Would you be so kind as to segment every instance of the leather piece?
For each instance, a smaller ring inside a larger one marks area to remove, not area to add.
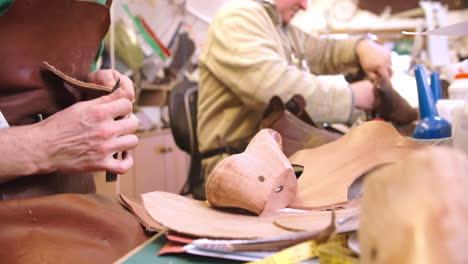
[[[148,232],[158,232],[164,229],[164,227],[152,219],[145,210],[143,205],[142,204],[131,199],[122,194],[120,194],[120,200],[121,204],[129,210],[145,228]]]
[[[425,146],[402,137],[390,123],[381,121],[368,121],[352,129],[338,140],[313,149],[307,149],[299,151],[289,158],[290,163],[304,166],[304,170],[298,181],[298,191],[295,199],[288,207],[302,209],[322,209],[348,204],[348,189],[357,178],[378,167],[401,160],[407,155]]]
[[[380,104],[376,107],[375,113],[385,120],[394,122],[395,124],[400,126],[409,124],[414,121],[418,119],[418,113],[416,109],[411,107],[409,103],[395,90],[392,85],[389,81],[385,79],[381,79],[378,86],[377,95],[380,100]]]
[[[85,80],[93,62],[101,42],[108,29],[110,21],[109,8],[96,2],[69,0],[16,0],[0,18],[0,42],[3,46],[0,50],[0,58],[2,62],[0,72],[0,109],[10,124],[15,125],[30,124],[35,122],[38,113],[48,116],[74,103],[78,100],[64,86],[63,81],[47,71],[43,71],[41,64],[46,61],[68,75],[78,80]]]
[[[126,211],[114,200],[104,196],[98,195],[62,194],[38,198],[14,200],[0,202],[0,258],[3,263],[66,263],[70,264],[77,263],[111,263],[147,239],[142,227],[134,217]]]
[[[417,109],[411,107],[411,106],[393,87],[389,79],[381,78],[376,82],[377,89],[374,94],[376,98],[376,104],[374,112],[372,114],[384,119],[386,121],[392,122],[399,126],[405,126],[418,119],[418,114]],[[362,80],[367,79],[366,75],[361,68],[358,72],[346,75],[345,78],[350,83]]]
[[[274,96],[270,101],[264,113],[264,117],[261,124],[261,128],[270,128],[279,132],[283,140],[283,151],[287,157],[289,157],[299,150],[313,148],[323,145],[338,139],[341,135],[324,130],[326,129],[318,128],[317,126],[308,115],[305,110],[305,101],[302,96],[296,95],[289,101],[285,105],[278,96]],[[294,101],[293,109],[287,110],[288,104]]]
[[[320,228],[325,229],[329,223],[327,224],[323,219],[327,217],[331,217],[332,211],[311,211],[309,212],[292,216],[285,216],[279,217],[274,220],[275,225],[279,226],[284,229],[291,230],[296,232],[311,231],[315,231]],[[336,215],[335,224],[337,233],[341,233],[355,231],[359,229],[359,214],[355,214],[359,211],[359,206],[355,206],[349,208],[337,210],[334,211]],[[348,220],[342,223],[339,221],[344,219]]]
[[[41,66],[53,73],[58,77],[62,79],[65,83],[73,87],[73,88],[77,93],[81,92],[85,94],[95,94],[87,97],[98,97],[107,94],[111,92],[113,87],[109,87],[92,83],[89,83],[81,81],[69,76],[53,66],[48,63],[48,62],[44,61]]]
[[[308,224],[307,231],[311,233],[320,233],[331,223],[330,212],[320,212],[274,211],[258,216],[238,210],[222,210],[211,206],[206,202],[191,199],[175,194],[155,191],[148,193],[142,195],[145,208],[154,220],[161,223],[172,231],[178,232],[180,234],[204,238],[223,239],[251,239],[272,238],[271,242],[285,240],[286,236],[290,239],[304,235],[278,226],[275,221],[282,221],[282,219],[306,217],[311,215],[315,216],[314,221]],[[343,209],[343,215],[347,215],[348,209]],[[344,232],[345,229],[338,227],[338,232]],[[303,222],[301,226],[305,226],[307,223]]]
[[[398,263],[402,264],[419,263],[431,264],[442,263],[450,263],[457,264],[468,263],[468,253],[465,248],[468,243],[468,232],[466,226],[468,222],[468,201],[465,196],[468,188],[468,158],[466,154],[452,148],[442,147],[433,147],[416,152],[398,162],[369,174],[364,184],[364,193],[362,201],[361,226],[359,233],[359,242],[361,250],[361,264],[389,264]]]
[[[208,202],[194,200],[179,195],[158,191],[142,194],[144,207],[150,216],[157,222],[173,231],[186,235],[209,238],[244,239],[263,238],[292,233],[274,225],[273,220],[280,216],[298,214],[291,212],[269,212],[261,216],[258,216],[238,210],[229,210],[217,209],[211,206]],[[329,222],[328,216],[326,221]]]
[[[90,70],[101,41],[108,29],[110,21],[109,7],[95,2],[70,0],[15,0],[4,14],[0,18],[0,42],[2,46],[0,53],[0,109],[8,121],[12,126],[30,124],[37,121],[37,114],[42,114],[45,118],[89,96],[68,85],[64,81],[52,72],[43,68],[42,63],[46,61],[70,77],[81,81],[85,80]],[[4,183],[0,184],[0,200],[4,200],[43,196],[60,193],[90,193],[95,192],[94,177],[89,173],[71,175],[51,174],[23,177]]]

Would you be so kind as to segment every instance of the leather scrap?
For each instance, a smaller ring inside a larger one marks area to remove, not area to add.
[[[186,251],[183,247],[187,244],[177,243],[179,242],[168,241],[159,251],[157,254],[159,256],[167,254],[172,254],[185,253]]]
[[[275,225],[285,229],[297,232],[304,232],[313,230],[317,230],[321,225],[324,230],[327,226],[327,223],[323,221],[323,218],[327,216],[331,216],[334,211],[336,215],[336,220],[335,224],[337,233],[342,233],[346,232],[355,231],[359,228],[359,222],[358,215],[352,215],[359,211],[359,207],[355,205],[355,207],[330,211],[312,211],[302,214],[295,215],[291,216],[283,216],[279,217],[274,220]]]
[[[165,235],[169,241],[176,242],[184,244],[188,244],[192,243],[193,240],[197,238],[184,235],[173,233],[175,232],[167,232]]]
[[[83,81],[78,80],[70,76],[69,76],[53,66],[46,61],[42,61],[42,66],[46,69],[50,71],[72,86],[77,89],[84,89],[99,90],[108,93],[112,91],[112,87],[109,87],[92,83],[88,83]]]
[[[168,232],[165,234],[169,242],[164,245],[161,249],[158,254],[158,256],[166,254],[183,253],[187,252],[184,248],[184,246],[193,242],[195,238],[189,238],[189,237],[178,234]]]

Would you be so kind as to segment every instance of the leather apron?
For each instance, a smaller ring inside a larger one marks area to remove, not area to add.
[[[0,201],[0,263],[11,264],[41,263],[68,264],[95,264],[112,263],[149,238],[135,217],[114,200],[102,195],[94,194],[60,194],[35,198],[4,201]]]
[[[2,47],[0,51],[0,109],[11,126],[32,124],[37,121],[38,114],[47,117],[85,98],[77,90],[64,84],[63,80],[43,68],[41,65],[44,60],[71,77],[84,81],[89,73],[101,42],[109,28],[110,20],[109,8],[111,1],[107,1],[106,5],[88,1],[66,0],[15,0],[0,18],[0,42]],[[0,200],[34,197],[62,193],[90,193],[95,192],[94,180],[91,174],[69,175],[53,174],[20,177],[14,180],[0,184]]]

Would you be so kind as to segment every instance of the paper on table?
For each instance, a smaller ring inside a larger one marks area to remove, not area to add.
[[[403,34],[408,35],[430,35],[451,36],[468,36],[468,21],[458,23],[454,24],[423,32],[412,32],[402,31]]]
[[[215,257],[219,258],[236,260],[245,261],[257,261],[263,258],[273,255],[276,252],[239,252],[225,251],[211,250],[203,249],[199,248],[192,244],[184,246],[185,251],[190,254],[205,256]]]
[[[189,244],[184,247],[187,253],[195,255],[215,257],[224,259],[228,259],[244,261],[259,261],[259,260],[272,255],[277,252],[232,252],[220,251],[212,250],[200,249],[193,245]],[[319,264],[319,258],[315,258],[311,259],[298,263],[299,264]]]

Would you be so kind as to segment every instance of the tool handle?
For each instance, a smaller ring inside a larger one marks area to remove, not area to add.
[[[117,181],[117,174],[115,173],[110,172],[106,172],[106,182],[113,182]],[[111,92],[112,93],[117,89],[120,87],[120,78],[119,78],[112,89]],[[114,159],[118,159],[118,152],[116,152],[113,156]],[[118,117],[113,120],[118,120],[122,119],[122,117]]]
[[[117,174],[115,173],[110,172],[106,172],[106,182],[113,182],[117,181]],[[116,159],[118,159],[118,153],[116,153],[112,156]]]

